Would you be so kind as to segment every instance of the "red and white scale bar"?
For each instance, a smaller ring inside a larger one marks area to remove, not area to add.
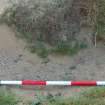
[[[44,86],[51,85],[54,86],[52,85],[57,86],[105,86],[105,81],[40,81],[30,80],[16,81],[9,81],[1,80],[0,83],[0,85],[31,85],[36,86],[40,85],[39,86],[43,85]]]

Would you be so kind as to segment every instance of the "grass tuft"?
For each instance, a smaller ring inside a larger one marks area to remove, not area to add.
[[[39,101],[41,102],[37,105],[105,105],[105,93],[104,95],[105,91],[105,88],[103,87],[97,87],[95,88],[90,88],[86,90],[78,95],[72,97],[66,98],[59,96],[61,97],[55,97],[57,96],[50,95],[43,99],[45,100],[41,101]],[[36,105],[38,104],[29,104],[32,105]]]
[[[8,91],[2,88],[0,88],[0,105],[17,105],[18,102],[16,96],[10,91]]]

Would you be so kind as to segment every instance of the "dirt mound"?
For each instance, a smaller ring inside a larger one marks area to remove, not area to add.
[[[26,2],[27,1],[22,2],[21,0],[17,0],[19,1],[19,5],[18,3],[15,3],[15,7],[13,4],[12,9],[6,11],[3,16],[4,21],[9,25],[15,26],[17,31],[21,33],[21,37],[27,38],[26,39],[30,42],[34,42],[38,39],[39,40],[43,40],[51,44],[54,44],[58,42],[59,41],[71,41],[76,40],[85,42],[90,43],[93,31],[94,23],[95,11],[95,7],[94,9],[95,2],[90,0],[84,1],[86,0],[66,0],[59,2],[59,0],[56,0],[46,1],[44,4],[43,0],[41,0],[39,3],[37,0],[35,1],[31,1],[33,0]],[[86,35],[81,34],[81,31],[85,33]],[[90,33],[90,36],[86,34]]]

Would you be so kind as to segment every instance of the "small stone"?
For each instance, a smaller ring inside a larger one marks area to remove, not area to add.
[[[37,75],[36,77],[39,79],[40,79],[40,76]]]
[[[47,58],[45,59],[40,63],[45,64],[49,63],[50,60]]]
[[[70,69],[72,70],[76,69],[76,66],[71,66]]]
[[[18,59],[17,59],[13,61],[16,63],[18,63]]]
[[[19,53],[18,57],[22,57],[24,55],[20,54]]]

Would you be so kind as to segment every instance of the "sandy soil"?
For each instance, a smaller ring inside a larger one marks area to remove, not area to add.
[[[36,54],[32,54],[27,50],[24,49],[25,45],[22,41],[16,38],[14,33],[10,28],[5,25],[1,25],[3,26],[0,26],[0,79],[11,80],[11,79],[14,80],[32,79],[45,80],[104,80],[105,64],[105,49],[103,45],[103,47],[98,46],[97,48],[91,48],[84,50],[81,51],[76,55],[72,57],[68,56],[52,55],[49,56],[49,62],[45,64],[42,59],[39,58]]]

